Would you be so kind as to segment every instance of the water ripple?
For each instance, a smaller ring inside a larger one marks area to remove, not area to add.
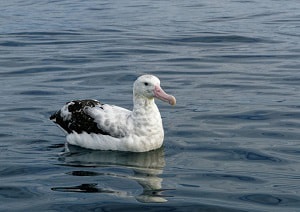
[[[242,196],[239,199],[243,201],[245,201],[258,204],[267,205],[286,206],[284,205],[295,206],[300,206],[300,200],[298,197],[294,196],[285,196],[273,194],[250,194]]]
[[[1,179],[0,196],[0,211],[81,211],[85,210],[126,211],[140,210],[151,211],[299,211],[299,163],[300,91],[299,5],[297,0],[283,1],[204,1],[200,3],[196,1],[125,1],[65,0],[27,1],[12,0],[1,1],[0,14],[0,89],[1,93],[0,116],[0,175]],[[158,75],[165,90],[176,96],[178,104],[174,108],[157,101],[165,127],[165,140],[163,149],[142,154],[107,152],[71,148],[73,152],[67,155],[62,154],[65,138],[47,117],[66,102],[74,99],[91,98],[130,109],[132,105],[132,84],[136,77],[144,73]]]

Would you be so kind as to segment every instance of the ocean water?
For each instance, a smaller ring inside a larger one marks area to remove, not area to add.
[[[0,158],[0,211],[231,211],[300,211],[300,27],[300,2],[296,0],[279,1],[275,0],[247,1],[226,0],[222,1],[166,1],[143,1],[51,0],[6,1],[2,0],[0,4]],[[69,100],[91,98],[130,109],[132,108],[132,82],[140,75],[146,73],[157,75],[161,80],[162,87],[177,98],[177,105],[173,107],[157,101],[162,115],[165,131],[164,145],[161,149],[145,153],[134,153],[103,151],[93,151],[71,146],[72,155],[62,155],[65,139],[63,133],[49,120],[49,116]]]

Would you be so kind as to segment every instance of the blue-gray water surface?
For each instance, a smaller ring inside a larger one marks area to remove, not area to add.
[[[50,0],[39,1],[1,0],[0,5],[0,162],[0,211],[184,211],[300,211],[300,1],[254,0],[245,1],[229,0],[220,1],[174,0],[149,1],[65,0],[60,1]],[[162,115],[165,131],[164,145],[161,149],[145,153],[134,153],[103,151],[93,151],[71,146],[71,154],[63,155],[65,136],[49,119],[49,115],[69,100],[91,98],[130,109],[132,108],[132,84],[136,77],[145,73],[157,75],[161,80],[162,87],[177,98],[177,105],[173,107],[157,101]]]

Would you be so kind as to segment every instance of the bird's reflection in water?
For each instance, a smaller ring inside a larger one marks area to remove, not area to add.
[[[59,160],[63,163],[60,165],[73,166],[79,168],[84,166],[84,170],[78,170],[66,173],[75,176],[97,176],[102,175],[136,181],[143,188],[143,192],[139,194],[130,194],[131,192],[113,189],[111,188],[102,188],[97,185],[99,184],[86,184],[76,185],[69,187],[55,187],[51,189],[55,191],[68,192],[106,193],[107,194],[112,194],[121,197],[129,197],[133,196],[140,202],[167,202],[166,197],[163,193],[166,189],[162,189],[162,178],[158,176],[163,173],[163,169],[165,165],[164,152],[163,148],[149,152],[141,153],[107,151],[96,151],[78,148],[79,147],[70,146],[70,153],[62,155]],[[125,168],[132,170],[130,174],[116,174],[116,171],[108,171],[111,169],[106,169],[101,171],[100,167],[114,167],[114,170],[119,167],[123,169]],[[94,167],[99,168],[97,172],[93,171],[87,171],[85,167]]]

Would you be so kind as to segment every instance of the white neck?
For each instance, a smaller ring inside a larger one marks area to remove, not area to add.
[[[134,95],[133,104],[134,102],[133,113],[133,114],[138,115],[146,115],[158,112],[159,113],[158,109],[155,103],[154,98],[152,98],[150,99],[142,96],[136,95]]]
[[[147,135],[151,137],[155,140],[156,138],[160,141],[163,137],[163,129],[161,116],[157,106],[154,101],[154,98],[150,99],[144,97],[138,96],[134,96],[134,107],[132,113],[132,117],[134,125],[138,128],[137,131],[141,134]],[[143,126],[143,128],[140,127]],[[158,135],[159,139],[157,137]]]

